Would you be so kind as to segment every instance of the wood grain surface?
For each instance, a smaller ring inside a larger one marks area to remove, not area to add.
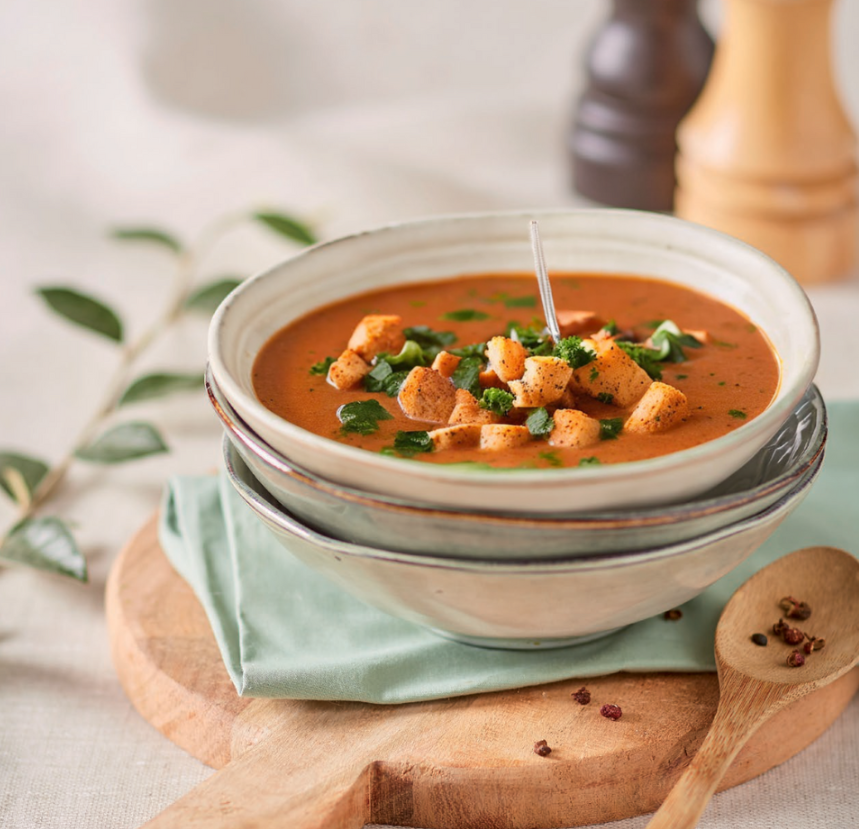
[[[140,714],[176,744],[219,771],[146,825],[152,827],[289,827],[293,829],[356,829],[371,823],[438,829],[572,827],[614,820],[655,810],[696,752],[713,720],[719,696],[716,674],[619,674],[500,692],[395,706],[286,700],[240,699],[229,679],[204,612],[187,584],[176,574],[159,547],[154,517],[129,543],[116,560],[107,587],[107,612],[114,663],[123,687]],[[735,786],[788,759],[817,738],[839,715],[859,687],[859,669],[854,669],[837,681],[788,706],[759,729],[735,760],[719,788]],[[614,723],[598,714],[603,702],[620,705],[624,716]],[[584,684],[591,690],[592,703],[581,707],[570,695]],[[553,752],[544,758],[533,752],[534,742],[545,739]]]

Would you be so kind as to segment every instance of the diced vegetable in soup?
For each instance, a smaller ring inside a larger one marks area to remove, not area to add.
[[[759,415],[771,402],[779,383],[778,360],[764,335],[733,307],[694,291],[652,278],[561,273],[551,277],[562,339],[555,344],[546,332],[533,274],[489,274],[387,288],[348,298],[312,312],[281,329],[264,345],[253,367],[254,388],[261,402],[275,413],[310,432],[363,449],[431,463],[477,463],[500,467],[535,468],[587,466],[640,460],[688,448],[724,435]]]

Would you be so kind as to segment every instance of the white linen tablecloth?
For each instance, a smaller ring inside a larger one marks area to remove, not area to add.
[[[57,460],[88,417],[118,356],[115,347],[48,314],[32,291],[37,284],[74,284],[120,308],[132,337],[156,316],[172,276],[170,259],[157,249],[117,244],[106,235],[116,225],[158,225],[190,240],[217,217],[269,205],[308,217],[326,237],[390,221],[443,212],[573,205],[563,145],[585,46],[609,3],[596,0],[467,0],[373,0],[309,3],[302,0],[220,0],[54,3],[8,0],[0,6],[0,447]],[[10,829],[138,826],[212,773],[142,721],[125,698],[110,663],[103,607],[104,580],[119,548],[155,509],[168,475],[208,471],[219,464],[219,428],[201,393],[143,406],[134,413],[159,425],[172,453],[117,467],[75,466],[51,508],[73,522],[92,574],[88,586],[21,568],[0,569],[0,826]],[[701,827],[840,829],[859,825],[859,699],[810,749],[756,780],[714,797]],[[854,340],[859,303],[859,273],[848,280],[810,291],[823,328],[823,358],[817,381],[827,399],[859,397]],[[288,244],[249,224],[232,231],[201,264],[200,278],[257,271],[292,252]],[[844,0],[836,8],[833,46],[835,70],[853,123],[859,123],[859,2]],[[206,322],[189,318],[170,331],[142,361],[139,369],[203,370]],[[703,5],[706,19],[718,31],[721,8],[713,1]],[[639,829],[648,817],[613,823],[619,829]],[[5,529],[15,514],[4,501],[0,521]]]

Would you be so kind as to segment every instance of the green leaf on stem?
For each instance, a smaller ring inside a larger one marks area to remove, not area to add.
[[[233,277],[224,277],[202,286],[190,294],[185,303],[186,310],[211,315],[229,293],[240,284],[243,280]]]
[[[284,214],[264,211],[252,214],[254,219],[277,233],[291,240],[307,245],[315,244],[317,239],[313,231],[301,221]]]
[[[54,312],[71,322],[108,338],[116,342],[123,342],[123,330],[121,321],[115,312],[99,300],[73,289],[65,287],[42,287],[35,290]]]
[[[182,245],[175,237],[168,233],[159,229],[146,227],[140,228],[116,228],[111,231],[112,238],[124,241],[139,241],[155,243],[168,248],[175,253],[181,253],[182,249]]]
[[[0,451],[0,488],[11,498],[19,504],[23,504],[20,494],[16,492],[17,487],[13,483],[11,475],[15,475],[18,481],[23,483],[28,501],[49,470],[48,465],[39,459],[12,452],[6,452]]]
[[[121,463],[169,451],[167,446],[156,429],[150,424],[143,422],[128,422],[110,428],[88,446],[76,451],[76,457],[93,463],[108,464]]]
[[[116,405],[121,406],[163,397],[182,391],[202,390],[203,384],[202,375],[198,373],[154,373],[137,378],[126,389]]]
[[[15,525],[0,547],[0,559],[72,577],[84,582],[88,579],[86,562],[66,524],[55,516],[25,520]]]

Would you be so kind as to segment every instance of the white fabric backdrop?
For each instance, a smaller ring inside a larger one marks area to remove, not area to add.
[[[58,460],[86,419],[118,357],[112,346],[49,316],[32,293],[35,285],[73,283],[121,308],[132,337],[156,316],[171,277],[171,262],[159,250],[121,246],[106,237],[109,226],[156,223],[192,240],[208,222],[224,214],[271,204],[314,219],[326,237],[383,222],[439,212],[570,205],[562,140],[580,78],[581,52],[609,3],[596,0],[435,0],[431,3],[408,0],[214,0],[39,3],[5,0],[0,12],[0,446]],[[164,479],[173,473],[201,473],[218,465],[218,427],[200,394],[142,407],[138,413],[158,424],[172,446],[171,454],[116,468],[75,467],[53,508],[75,523],[92,571],[88,587],[18,568],[0,570],[0,825],[12,829],[137,826],[211,774],[146,724],[125,700],[110,663],[103,613],[103,584],[116,551],[155,509]],[[715,797],[702,827],[853,827],[859,810],[859,700],[811,749],[760,779]],[[859,300],[859,277],[811,293],[824,328],[824,355],[818,381],[828,399],[859,397],[859,375],[850,356]],[[289,246],[256,228],[244,227],[230,233],[201,265],[200,278],[227,272],[251,273],[290,253]],[[835,8],[834,61],[848,111],[859,124],[859,2],[844,0]],[[200,370],[205,360],[205,323],[186,319],[146,355],[140,367]],[[721,9],[714,1],[704,5],[706,19],[718,31]],[[645,817],[619,822],[618,829],[644,827]],[[0,526],[9,526],[14,512],[0,504]]]

